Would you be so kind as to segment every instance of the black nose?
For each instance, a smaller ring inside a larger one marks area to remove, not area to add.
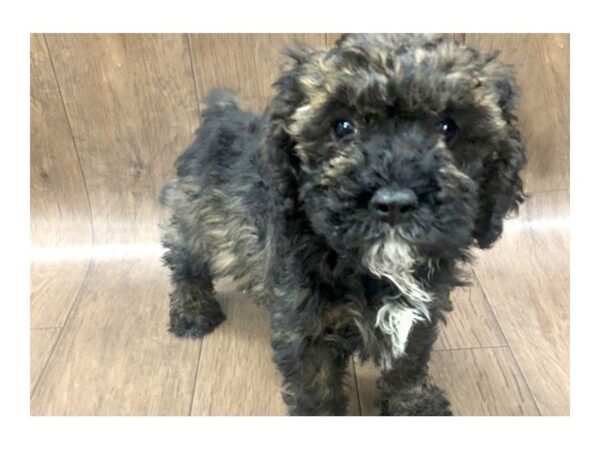
[[[401,215],[416,208],[418,204],[418,198],[415,192],[411,189],[404,189],[382,188],[376,191],[371,200],[371,203],[376,210],[381,214],[395,221]]]

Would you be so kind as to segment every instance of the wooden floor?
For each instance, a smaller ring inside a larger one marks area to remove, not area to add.
[[[226,280],[218,285],[219,298],[229,319],[212,334],[201,340],[180,340],[167,333],[169,275],[159,263],[157,222],[161,214],[156,201],[160,187],[171,175],[174,158],[190,139],[204,92],[221,83],[238,89],[246,106],[257,111],[268,102],[270,81],[275,77],[276,65],[261,64],[275,59],[280,47],[294,39],[324,48],[334,38],[329,35],[224,35],[31,35],[31,232],[34,261],[31,266],[31,415],[285,415],[279,392],[280,378],[272,362],[266,315],[242,294],[231,290]],[[521,125],[530,153],[530,163],[524,175],[530,197],[517,218],[509,220],[503,238],[490,251],[480,252],[472,268],[472,286],[454,293],[455,308],[437,343],[429,369],[434,379],[447,392],[456,415],[569,415],[569,38],[565,35],[455,35],[459,39],[484,49],[502,49],[503,59],[516,65],[522,93],[520,108]],[[352,415],[377,415],[376,369],[354,363],[346,381]]]

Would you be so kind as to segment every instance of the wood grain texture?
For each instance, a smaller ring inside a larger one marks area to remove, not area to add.
[[[188,415],[195,381],[200,341],[176,339],[166,331],[168,320],[168,280],[166,271],[155,258],[132,259],[97,262],[76,309],[72,314],[32,397],[31,410],[32,415]]]
[[[97,243],[157,242],[158,195],[164,184],[173,174],[173,163],[176,156],[188,143],[197,123],[197,106],[188,45],[184,35],[114,35],[110,34],[96,35],[65,34],[47,36],[59,83],[88,186]]]
[[[354,359],[354,363],[357,381],[359,400],[361,408],[361,412],[363,416],[377,416],[381,414],[379,403],[379,393],[376,384],[377,381],[380,376],[380,370],[371,362],[361,363],[355,355]]]
[[[466,44],[488,51],[500,50],[500,60],[515,66],[520,93],[520,100],[518,104],[518,113],[520,125],[529,154],[529,162],[524,172],[525,187],[527,192],[537,192],[569,189],[569,122],[570,118],[569,105],[569,34],[466,34]]]
[[[32,263],[30,267],[30,328],[62,327],[73,304],[86,278],[90,264],[89,259],[75,260],[67,260],[60,259],[53,261]]]
[[[281,65],[286,60],[281,54],[283,49],[296,43],[319,49],[326,48],[325,34],[192,34],[190,38],[194,69],[199,98],[201,101],[213,88],[226,88],[235,91],[243,99],[270,98],[274,95],[271,86],[278,77]]]
[[[440,335],[434,346],[435,349],[450,349],[497,346],[506,345],[503,335],[491,308],[476,278],[472,274],[471,279],[472,286],[457,289],[450,293],[454,308],[446,317],[446,324],[440,325]]]
[[[30,333],[30,389],[33,389],[46,363],[58,336],[60,329],[58,328],[46,328],[44,329],[33,329]]]
[[[356,364],[353,355],[350,359],[347,373],[343,381],[345,390],[348,400],[346,415],[351,416],[358,416],[362,415],[362,407],[360,403],[360,394],[358,388],[358,380],[356,374]]]
[[[30,41],[30,207],[31,247],[53,247],[90,245],[92,241],[92,232],[91,219],[84,181],[79,164],[78,158],[54,73],[43,35],[32,33]]]
[[[434,352],[429,365],[431,377],[436,384],[446,391],[448,397],[455,415],[475,415],[479,416],[490,415],[539,415],[538,411],[524,379],[508,347],[498,348],[455,350]]]
[[[508,342],[526,378],[543,415],[569,415],[569,287],[570,283],[569,254],[569,194],[565,191],[536,194],[525,203],[519,218],[509,223],[502,239],[490,250],[481,255],[475,268],[475,272],[493,308]]]

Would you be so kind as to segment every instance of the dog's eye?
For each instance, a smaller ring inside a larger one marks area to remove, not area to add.
[[[438,126],[440,131],[444,137],[445,140],[448,147],[453,147],[456,143],[458,139],[460,129],[454,120],[449,118],[445,118],[440,122]]]
[[[350,136],[356,133],[356,129],[354,125],[350,120],[346,119],[339,119],[334,122],[333,127],[333,131],[336,136],[341,139],[345,137]]]

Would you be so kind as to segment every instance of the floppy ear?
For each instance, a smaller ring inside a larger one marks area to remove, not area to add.
[[[480,249],[490,247],[501,235],[503,228],[503,220],[508,213],[517,210],[520,203],[524,201],[523,184],[519,173],[526,162],[526,152],[521,136],[516,126],[516,118],[513,113],[516,99],[516,92],[513,73],[508,67],[496,62],[494,57],[486,67],[487,71],[488,82],[492,82],[497,94],[497,102],[502,114],[505,125],[504,135],[501,141],[497,142],[494,150],[484,162],[483,174],[480,183],[480,208],[475,226],[474,236]]]
[[[303,65],[308,61],[310,53],[306,50],[298,49],[291,50],[287,49],[286,54],[291,60],[292,64],[274,84],[277,92],[266,112],[268,122],[264,144],[262,150],[262,156],[263,166],[272,186],[284,201],[283,207],[287,210],[295,210],[296,208],[300,160],[295,151],[296,141],[288,132],[294,113],[303,104],[305,97],[300,85],[299,79],[302,72]]]

